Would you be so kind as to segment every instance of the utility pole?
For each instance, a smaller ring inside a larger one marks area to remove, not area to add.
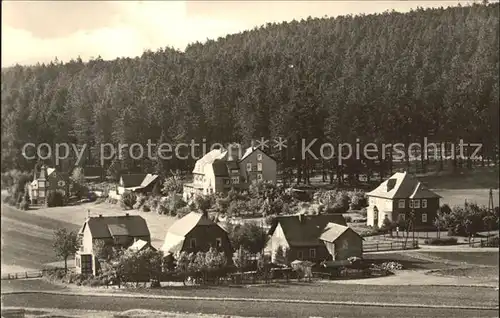
[[[488,211],[491,213],[493,213],[494,206],[493,197],[493,191],[490,187],[489,194]]]

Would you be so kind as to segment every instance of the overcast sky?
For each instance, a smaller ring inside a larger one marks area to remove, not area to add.
[[[79,56],[84,60],[100,55],[104,59],[113,59],[117,57],[141,55],[144,50],[170,46],[183,50],[188,43],[212,39],[232,33],[236,33],[269,22],[278,22],[304,18],[380,12],[388,10],[405,11],[418,7],[454,6],[459,3],[466,4],[471,1],[448,0],[444,1],[280,1],[273,2],[263,1],[130,1],[87,1],[2,1],[2,67],[17,64],[33,64],[37,62],[48,62],[56,57],[63,62]]]

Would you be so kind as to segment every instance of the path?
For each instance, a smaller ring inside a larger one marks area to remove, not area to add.
[[[411,306],[395,306],[391,304],[381,304],[322,302],[316,302],[291,301],[279,304],[270,300],[259,301],[244,299],[205,299],[161,297],[148,297],[138,299],[137,295],[123,296],[112,295],[112,298],[99,296],[83,295],[63,295],[32,293],[24,294],[2,295],[3,306],[24,307],[30,308],[45,307],[47,303],[58,309],[75,309],[121,311],[140,308],[146,308],[150,310],[164,310],[182,312],[250,316],[283,317],[371,317],[381,317],[400,316],[403,309],[406,317],[498,317],[498,308],[487,308],[431,307],[423,305]]]

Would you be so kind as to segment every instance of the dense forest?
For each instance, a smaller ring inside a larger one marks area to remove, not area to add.
[[[420,142],[426,137],[433,141],[456,142],[460,139],[483,144],[482,155],[484,160],[496,162],[499,122],[499,3],[452,8],[420,9],[407,13],[389,12],[373,15],[318,18],[267,25],[245,32],[190,45],[183,52],[168,48],[145,52],[142,56],[105,61],[98,57],[84,64],[79,57],[65,64],[58,61],[32,66],[16,66],[2,70],[2,170],[10,169],[31,170],[36,162],[24,159],[20,150],[26,142],[52,144],[64,142],[90,145],[127,143],[168,142],[175,144],[206,139],[207,143],[248,142],[253,139],[283,137],[288,139],[288,148],[284,150],[268,149],[279,160],[281,172],[294,172],[299,179],[308,179],[311,168],[318,166],[332,174],[346,168],[353,173],[371,169],[385,173],[391,168],[392,160],[355,160],[341,165],[334,159],[324,162],[299,158],[300,139],[327,141],[334,143],[351,142],[403,143]],[[171,169],[192,170],[193,160],[131,160],[126,157],[119,163],[130,171],[137,169],[163,172]],[[86,164],[99,162],[97,152],[88,155]]]

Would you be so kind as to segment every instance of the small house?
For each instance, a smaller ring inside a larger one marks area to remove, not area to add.
[[[274,220],[268,233],[270,237],[266,245],[265,253],[270,254],[272,262],[277,262],[277,252],[279,248],[288,250],[288,256],[289,260],[307,260],[317,263],[327,260],[344,257],[351,254],[359,254],[354,249],[358,249],[359,241],[358,236],[352,234],[352,230],[343,232],[333,224],[349,229],[342,214],[332,214],[316,215],[296,214],[298,215],[280,216]],[[346,249],[353,249],[352,251],[343,251]],[[344,240],[349,242],[341,244]]]
[[[206,252],[212,247],[224,252],[229,262],[231,262],[233,250],[226,230],[209,218],[207,213],[202,213],[192,212],[178,220],[168,229],[163,246],[161,248],[165,255],[170,254],[175,255],[176,253],[184,251],[190,253],[202,252]]]
[[[78,233],[80,242],[80,249],[75,256],[75,262],[77,273],[88,273],[95,274],[97,265],[94,254],[94,244],[98,241],[102,241],[106,245],[118,248],[128,248],[138,241],[144,241],[150,244],[151,240],[150,232],[145,220],[141,216],[135,215],[128,214],[121,216],[108,216],[88,217]],[[144,246],[138,243],[135,247],[145,248],[147,244]]]
[[[117,194],[121,195],[122,194],[127,191],[148,194],[152,192],[157,183],[161,183],[161,179],[158,175],[152,174],[125,174],[120,177],[119,184],[117,188]]]

